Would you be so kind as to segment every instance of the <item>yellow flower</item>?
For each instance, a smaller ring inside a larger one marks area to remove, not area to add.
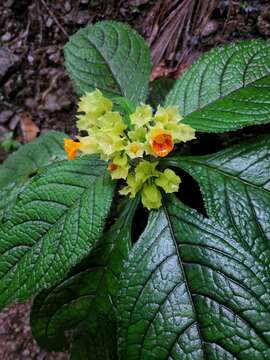
[[[127,180],[127,186],[123,188],[120,192],[121,195],[126,195],[130,194],[130,197],[134,197],[138,191],[142,188],[143,184],[149,179],[153,177],[158,177],[159,173],[156,169],[158,162],[152,162],[152,163],[145,160],[139,163],[136,167],[134,171],[134,173],[128,175]]]
[[[119,191],[122,195],[133,197],[140,191],[143,205],[148,209],[156,209],[160,207],[162,198],[161,189],[168,193],[178,192],[181,179],[171,169],[166,169],[162,172],[156,169],[158,162],[149,161],[154,157],[165,157],[173,150],[174,144],[187,141],[195,138],[195,130],[188,125],[180,123],[182,118],[176,106],[163,107],[159,106],[154,116],[150,106],[143,104],[137,107],[134,113],[130,115],[130,119],[124,119],[118,111],[112,111],[113,105],[111,101],[102,95],[98,89],[81,97],[78,106],[77,127],[88,134],[84,137],[78,137],[79,142],[64,138],[64,147],[69,159],[75,159],[77,151],[86,154],[99,154],[101,159],[109,161],[108,169],[113,179],[126,179],[126,186]],[[144,154],[149,155],[148,160],[142,159]]]
[[[143,187],[141,199],[144,206],[145,207],[149,210],[152,209],[156,209],[160,208],[161,204],[161,200],[162,198],[161,194],[156,185],[146,183]]]
[[[126,154],[122,155],[118,154],[118,155],[114,157],[112,162],[108,165],[108,171],[110,172],[112,179],[126,179],[128,175],[129,167],[127,156]]]
[[[78,105],[78,112],[84,113],[77,115],[77,121],[76,125],[79,130],[88,130],[95,126],[98,118],[107,112],[111,110],[113,105],[111,101],[102,95],[102,93],[98,90],[88,93],[80,98]]]
[[[154,156],[158,156],[163,157],[167,156],[173,149],[174,148],[174,144],[172,134],[170,131],[165,130],[161,128],[154,128],[150,131],[149,136],[149,144]]]
[[[177,106],[169,106],[165,108],[161,106],[158,106],[154,119],[157,123],[161,123],[165,125],[169,123],[176,123],[182,120],[182,118],[180,114]]]
[[[68,160],[74,160],[76,158],[77,152],[80,148],[80,142],[73,141],[73,140],[68,138],[64,138],[64,149],[67,154]]]
[[[143,160],[136,166],[135,171],[135,175],[136,181],[140,182],[142,184],[147,180],[152,177],[158,177],[159,173],[156,169],[158,162],[151,162],[144,160]]]
[[[94,154],[99,152],[99,147],[97,142],[94,136],[86,136],[84,137],[78,137],[78,138],[80,141],[80,151],[85,154]]]
[[[151,106],[143,104],[142,105],[137,107],[135,113],[131,114],[130,117],[131,123],[136,127],[141,127],[146,124],[147,124],[151,121],[152,117],[152,110]]]
[[[110,157],[117,152],[121,151],[125,149],[125,145],[124,140],[121,136],[106,132],[99,131],[96,135],[96,139],[99,149],[100,153],[104,155],[105,156],[104,160],[106,157]]]
[[[127,145],[126,150],[126,151],[128,155],[131,159],[136,159],[134,158],[142,157],[144,152],[144,145],[138,142],[131,142]]]
[[[195,131],[191,126],[184,124],[168,124],[166,127],[167,130],[171,131],[173,138],[173,140],[177,143],[181,142],[185,142],[196,138],[195,135]]]
[[[128,137],[133,141],[143,143],[146,141],[146,136],[147,132],[146,128],[142,127],[140,127],[128,132]]]
[[[100,130],[104,131],[111,132],[115,135],[122,135],[127,126],[123,121],[121,116],[119,112],[107,111],[104,115],[100,117],[96,120],[96,124]]]
[[[166,169],[163,173],[161,173],[159,177],[155,180],[155,184],[163,189],[166,193],[170,193],[177,192],[179,189],[179,185],[181,182],[181,181],[180,177],[176,175],[174,171],[170,169]]]
[[[111,110],[113,105],[111,101],[107,98],[103,96],[101,92],[97,89],[95,91],[88,93],[82,97],[81,97],[79,102],[78,105],[78,110],[79,112],[83,112],[87,114],[89,113],[97,118],[106,112]]]
[[[77,127],[80,131],[84,130],[88,131],[95,125],[96,121],[97,118],[91,114],[87,113],[89,114],[80,115],[76,115],[77,119],[76,125]]]
[[[134,174],[128,174],[126,182],[127,182],[127,186],[126,186],[118,192],[122,195],[130,195],[131,198],[134,198],[137,193],[141,188],[142,184],[140,180],[137,180]]]

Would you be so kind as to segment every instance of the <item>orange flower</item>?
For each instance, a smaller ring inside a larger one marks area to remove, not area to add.
[[[110,163],[107,168],[110,173],[111,173],[118,169],[118,165],[114,164],[115,163]]]
[[[68,160],[74,160],[76,157],[78,149],[79,151],[80,146],[80,142],[73,141],[73,140],[68,138],[64,138],[64,149],[67,154]]]
[[[151,134],[149,143],[152,150],[155,154],[161,157],[165,157],[166,156],[173,150],[174,146],[173,138],[172,137],[171,133],[165,130],[160,129],[156,129]]]

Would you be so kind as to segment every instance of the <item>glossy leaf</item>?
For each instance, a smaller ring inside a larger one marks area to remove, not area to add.
[[[2,188],[13,182],[20,183],[24,183],[25,182],[34,175],[43,167],[56,161],[67,159],[63,147],[63,140],[66,135],[62,133],[54,131],[50,131],[29,143],[20,147],[17,151],[9,156],[0,168],[0,188]]]
[[[151,67],[150,52],[143,39],[133,30],[128,25],[115,22],[104,21],[80,30],[70,38],[70,40],[65,47],[65,56],[67,69],[79,95],[92,91],[96,88],[100,89],[108,97],[124,96],[136,104],[141,101],[145,101],[148,90],[148,85]]]
[[[88,255],[102,233],[103,226],[110,207],[114,186],[108,174],[103,175],[105,170],[105,164],[95,158],[84,158],[72,161],[64,161],[49,167],[39,175],[35,177],[20,195],[12,211],[4,217],[0,226],[0,306],[2,307],[15,300],[23,300],[32,295],[57,283],[65,277],[70,269]]]
[[[166,105],[179,105],[181,111],[184,116],[184,122],[190,125],[199,131],[214,132],[221,132],[235,130],[250,125],[268,123],[270,119],[270,42],[261,40],[253,40],[238,42],[217,48],[205,54],[187,70],[183,76],[177,81],[175,86],[168,96],[166,101]]]
[[[269,187],[270,175],[269,166],[270,146],[269,137],[262,137],[258,142],[250,141],[210,156],[176,158],[168,160],[167,165],[179,166],[190,173],[199,183],[203,194],[210,219],[205,218],[181,203],[174,197],[170,197],[159,212],[153,212],[146,230],[134,247],[122,275],[118,309],[119,323],[119,340],[121,359],[133,360],[138,359],[156,360],[167,359],[238,359],[242,360],[266,359],[270,357],[270,227],[270,196]]]
[[[249,239],[254,239],[255,234],[260,234],[260,228],[268,233],[266,226],[268,221],[266,215],[261,209],[269,209],[270,199],[270,136],[263,136],[243,143],[212,155],[197,157],[181,157],[168,159],[167,164],[169,165],[178,166],[187,171],[197,180],[201,188],[209,216],[219,222],[221,226],[226,226],[237,236]]]
[[[110,345],[115,336],[115,325],[114,314],[115,298],[118,293],[118,277],[121,272],[123,261],[127,259],[128,253],[131,246],[131,224],[138,201],[138,197],[128,203],[118,220],[105,235],[101,238],[97,247],[90,257],[72,271],[69,277],[53,288],[43,292],[36,297],[32,310],[31,319],[31,324],[33,335],[40,345],[48,350],[58,350],[63,348],[65,344],[65,330],[74,330],[73,358],[83,358],[83,355],[76,355],[77,349],[82,346],[80,353],[96,353],[95,359],[111,359],[109,354],[116,351],[116,340]],[[102,343],[102,339],[109,344],[105,349]],[[85,341],[87,334],[91,338]]]

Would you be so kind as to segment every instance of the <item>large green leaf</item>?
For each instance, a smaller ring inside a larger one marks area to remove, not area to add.
[[[270,214],[269,171],[270,141],[265,137],[257,143],[251,141],[211,156],[171,159],[171,165],[180,166],[196,178],[201,186],[210,219],[205,218],[187,207],[174,197],[167,198],[161,211],[152,213],[146,230],[135,246],[126,265],[122,278],[118,309],[121,359],[145,359],[150,360],[181,359],[229,359],[258,360],[270,358]]]
[[[181,157],[168,159],[167,164],[180,167],[190,173],[199,183],[203,194],[205,204],[209,216],[217,221],[221,226],[225,226],[236,235],[254,241],[254,237],[260,230],[268,232],[266,227],[268,221],[265,213],[260,210],[269,208],[270,202],[270,135],[267,136],[257,137],[257,139],[248,141],[221,152],[206,156],[190,157]]]
[[[64,278],[69,270],[86,256],[96,243],[102,231],[103,225],[110,207],[114,186],[108,174],[103,175],[105,170],[105,163],[92,157],[86,157],[73,161],[63,161],[52,165],[35,177],[19,196],[16,204],[8,215],[4,217],[0,227],[0,308],[15,300],[22,300],[34,294],[55,284]]]
[[[92,353],[93,359],[111,359],[110,354],[116,353],[115,330],[114,312],[115,298],[118,293],[118,277],[121,272],[123,261],[127,259],[129,250],[131,246],[131,224],[138,201],[138,197],[128,203],[116,222],[100,240],[98,245],[89,258],[72,271],[69,277],[53,288],[43,292],[36,297],[32,310],[31,321],[32,333],[40,345],[48,350],[58,350],[63,348],[65,344],[65,331],[73,329],[74,344],[72,353],[74,358],[83,358],[83,354]],[[101,342],[108,343],[105,349]],[[87,335],[89,337],[88,341],[84,341]],[[81,351],[77,351],[81,345]]]
[[[148,85],[151,67],[150,52],[143,39],[133,30],[128,25],[109,21],[104,21],[80,30],[70,38],[70,40],[65,47],[66,66],[70,76],[74,83],[78,93],[80,95],[98,88],[107,96],[112,97],[119,96],[123,96],[134,102],[135,104],[145,100],[148,92]]]
[[[166,105],[179,105],[181,111],[184,116],[184,122],[191,125],[197,130],[209,132],[220,132],[238,129],[248,125],[261,124],[266,123],[270,121],[270,42],[261,40],[253,40],[249,41],[243,41],[217,48],[204,55],[188,69],[184,75],[177,81],[175,86],[168,96],[166,101]]]
[[[8,157],[4,164],[0,166],[0,189],[10,183],[14,182],[18,183],[27,181],[31,177],[37,173],[42,167],[54,162],[65,159],[66,155],[63,148],[63,140],[66,135],[62,133],[54,131],[50,131],[31,142],[21,147],[14,153]]]

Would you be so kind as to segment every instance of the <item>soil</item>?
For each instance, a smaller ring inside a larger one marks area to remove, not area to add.
[[[48,354],[39,348],[35,341],[33,340],[29,323],[29,318],[31,306],[31,299],[25,303],[21,304],[16,304],[11,306],[0,313],[0,360],[30,360],[34,359],[39,360],[67,360],[68,358],[67,354],[63,353],[52,353]]]
[[[82,27],[106,19],[112,19],[127,22],[141,33],[151,47],[153,63],[152,80],[164,76],[178,78],[189,65],[202,53],[218,45],[240,39],[259,38],[270,38],[270,8],[269,1],[243,0],[239,1],[227,0],[157,0],[90,0],[1,0],[0,5],[0,144],[9,134],[12,138],[24,143],[34,138],[44,131],[55,129],[71,134],[75,133],[74,121],[77,98],[65,70],[62,48],[69,36]],[[13,305],[0,313],[0,360],[31,359],[66,359],[66,354],[46,354],[33,342],[29,325],[29,314],[31,302],[18,305]],[[0,162],[6,155],[0,145]]]

